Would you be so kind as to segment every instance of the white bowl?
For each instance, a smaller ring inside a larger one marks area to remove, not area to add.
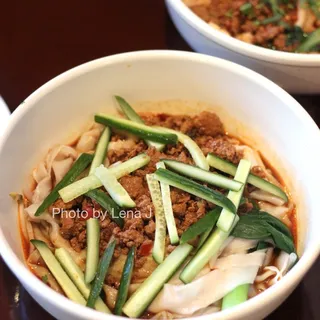
[[[233,309],[212,315],[204,316],[200,319],[214,320],[247,319],[261,319],[278,307],[299,283],[319,254],[320,244],[320,234],[318,228],[320,224],[319,180],[320,146],[320,135],[317,126],[303,108],[288,94],[270,81],[256,73],[233,63],[199,54],[169,51],[148,51],[122,54],[93,61],[73,69],[48,82],[29,97],[13,114],[0,144],[0,251],[3,259],[32,296],[48,311],[58,319],[82,319],[111,320],[117,317],[103,314],[76,304],[53,291],[33,275],[24,264],[18,228],[16,207],[8,196],[9,192],[21,190],[27,176],[36,164],[45,154],[48,148],[56,143],[63,142],[70,133],[90,119],[96,111],[112,112],[114,107],[111,95],[118,94],[124,96],[130,101],[149,100],[183,99],[197,101],[204,101],[209,104],[189,103],[186,111],[198,112],[202,108],[210,108],[218,112],[225,123],[228,131],[244,138],[262,149],[264,154],[282,174],[291,190],[297,205],[299,220],[299,250],[303,253],[301,259],[282,281],[256,297]],[[168,108],[168,104],[162,104],[161,110]],[[161,111],[159,107],[150,109],[156,112]]]
[[[223,58],[241,64],[262,74],[278,84],[286,90],[292,93],[320,93],[320,54],[303,54],[289,53],[267,49],[246,43],[225,34],[213,28],[195,14],[180,0],[165,0],[171,17],[175,25],[181,34],[188,43],[195,51]]]

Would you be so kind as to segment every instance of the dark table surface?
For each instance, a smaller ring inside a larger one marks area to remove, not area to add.
[[[0,25],[0,38],[1,42],[0,57],[0,93],[4,98],[12,111],[33,91],[53,77],[75,66],[93,59],[121,52],[150,49],[158,49],[191,50],[178,33],[168,17],[163,0],[85,1],[23,1],[11,0],[2,2]],[[0,258],[0,319],[6,319],[53,319],[28,295]],[[319,289],[320,285],[320,258],[299,286],[285,303],[268,318],[269,320],[284,319],[296,319],[307,320],[320,319]],[[300,95],[295,97],[305,108],[320,126],[320,96],[306,96]]]

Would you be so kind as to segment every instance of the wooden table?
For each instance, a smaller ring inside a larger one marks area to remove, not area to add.
[[[117,53],[136,50],[159,49],[191,50],[176,31],[166,12],[163,0],[85,1],[21,1],[11,0],[2,3],[1,29],[0,72],[0,93],[4,98],[12,111],[33,91],[50,79],[70,68],[93,59]],[[7,319],[52,319],[28,294],[0,259],[0,319]],[[320,318],[319,290],[320,286],[320,260],[318,260],[301,284],[284,304],[268,318],[269,320],[284,319],[314,320]],[[301,96],[294,96],[306,109],[315,120],[320,124],[320,96]]]

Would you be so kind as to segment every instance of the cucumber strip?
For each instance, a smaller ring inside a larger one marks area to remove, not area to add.
[[[157,180],[161,182],[165,183],[187,192],[217,205],[221,207],[226,208],[235,213],[236,209],[233,203],[226,197],[222,194],[207,187],[202,185],[195,182],[190,179],[186,178],[168,170],[159,168],[154,174]]]
[[[229,191],[228,195],[228,199],[232,201],[236,208],[238,208],[241,200],[246,182],[251,168],[251,164],[249,161],[242,159],[240,162],[235,175],[234,179],[242,183],[243,187],[238,191]],[[219,218],[217,222],[217,226],[221,229],[226,232],[229,232],[233,224],[235,214],[227,209],[223,209]]]
[[[84,297],[85,297],[87,300],[90,294],[91,286],[85,283],[84,278],[84,274],[80,268],[75,262],[72,258],[68,251],[64,248],[59,248],[55,250],[55,255],[59,262],[70,278]],[[111,312],[107,306],[99,296],[96,302],[94,308],[98,311],[106,313],[111,314]]]
[[[205,242],[211,233],[214,228],[214,226],[213,226],[210,228],[201,235],[199,241],[197,245],[196,252],[200,251],[199,250]]]
[[[113,128],[126,131],[135,135],[141,138],[161,143],[168,144],[176,144],[177,140],[177,135],[172,133],[165,132],[164,130],[158,129],[148,126],[144,124],[134,122],[126,119],[122,119],[112,116],[104,114],[95,114],[95,121],[97,122]]]
[[[88,192],[88,191],[96,189],[102,187],[101,181],[94,175],[89,175],[91,176],[86,177],[71,184],[66,187],[59,190],[59,194],[64,202],[68,202]],[[130,173],[144,166],[149,163],[150,159],[149,155],[143,154],[134,157],[120,164],[109,169],[109,170],[117,179]]]
[[[66,295],[69,299],[82,305],[86,305],[86,301],[82,295],[74,284],[63,269],[57,260],[54,255],[48,247],[45,242],[38,240],[30,240],[31,243],[36,247],[46,264],[50,271],[61,287]]]
[[[165,249],[166,227],[166,223],[164,210],[162,201],[160,188],[159,183],[152,174],[147,174],[146,177],[148,186],[152,200],[155,210],[155,220],[156,224],[155,237],[153,249],[152,254],[155,261],[159,264],[164,261]]]
[[[266,180],[263,179],[255,175],[250,173],[247,182],[248,183],[260,189],[270,193],[279,197],[285,201],[286,202],[288,202],[288,198],[286,194],[282,189]],[[235,175],[237,168],[235,165],[214,155],[214,154],[209,153],[207,157],[207,160],[210,166],[211,166],[218,170],[233,176]]]
[[[186,243],[178,246],[151,274],[141,285],[133,295],[129,299],[123,307],[123,311],[128,317],[132,318],[136,318],[140,316],[148,306],[152,302],[159,292],[163,287],[165,283],[169,281],[174,274],[184,262],[194,247]]]
[[[60,196],[65,203],[69,202],[78,197],[92,190],[102,187],[102,183],[101,182],[96,176],[92,174],[75,182],[60,190],[59,193]]]
[[[115,95],[115,99],[116,99],[122,111],[128,119],[129,119],[138,123],[144,123],[142,119],[140,117],[136,112],[126,100],[120,96]]]
[[[55,186],[51,192],[44,200],[37,210],[35,214],[35,216],[39,216],[51,205],[59,198],[59,194],[58,191],[69,185],[74,182],[79,175],[83,172],[92,161],[93,160],[93,156],[89,154],[84,153],[80,155],[80,156],[74,163],[73,165],[67,173],[59,183]]]
[[[94,175],[99,179],[105,188],[112,198],[119,206],[123,207],[132,208],[136,206],[134,201],[131,198],[127,192],[122,185],[118,182],[116,177],[111,173],[109,169],[108,169],[102,165],[99,166],[99,167],[95,169]]]
[[[96,273],[99,261],[99,253],[100,231],[100,225],[98,220],[94,218],[91,218],[86,221],[86,231],[87,251],[86,260],[85,279],[85,283],[90,284],[93,280]]]
[[[122,216],[121,218],[120,212],[120,208],[115,202],[112,198],[111,198],[104,192],[100,190],[92,190],[88,192],[85,195],[96,201],[101,207],[107,211],[111,218],[118,226],[122,228],[124,224],[124,220]]]
[[[176,134],[178,138],[178,141],[183,144],[186,149],[188,150],[192,157],[196,165],[202,169],[208,171],[209,169],[210,168],[206,158],[201,149],[190,137],[180,132],[171,129],[159,127],[156,128],[162,129],[169,133]]]
[[[172,206],[170,191],[170,187],[167,183],[160,182],[161,192],[162,196],[162,200],[164,211],[167,227],[171,245],[172,244],[176,244],[179,242],[179,238],[174,217]],[[165,166],[163,162],[158,162],[156,165],[157,168],[160,168],[165,169]]]
[[[205,242],[201,247],[196,254],[185,267],[180,275],[180,280],[185,283],[190,283],[198,274],[214,255],[218,254],[221,247],[230,234],[230,232],[225,232],[218,228],[215,229],[209,236]],[[233,226],[235,226],[239,220],[239,218],[236,214]]]
[[[249,284],[245,284],[237,287],[232,291],[225,296],[222,301],[222,310],[228,309],[235,306],[240,304],[244,302],[248,299],[248,293],[250,285]]]
[[[193,239],[199,235],[204,233],[209,230],[213,230],[212,229],[215,225],[219,217],[221,210],[219,207],[216,208],[210,211],[203,217],[195,223],[188,228],[181,236],[180,243],[185,243]]]
[[[129,174],[134,171],[146,165],[150,162],[150,158],[147,154],[143,153],[132,158],[109,169],[112,174],[118,179],[124,176]]]
[[[97,145],[92,163],[90,168],[89,175],[93,174],[94,170],[99,166],[104,163],[106,156],[108,145],[110,140],[111,132],[110,130],[107,126],[102,133],[100,137]]]
[[[124,305],[127,300],[129,288],[131,281],[134,264],[135,248],[136,247],[131,247],[126,260],[121,278],[116,302],[114,310],[114,314],[117,315],[121,315],[122,313],[122,309]]]
[[[101,292],[106,275],[112,259],[116,243],[114,240],[106,249],[100,261],[97,272],[96,276],[93,282],[89,297],[87,302],[87,306],[93,308]]]
[[[227,178],[225,176],[213,173],[209,171],[199,168],[195,166],[186,164],[175,160],[162,160],[166,166],[175,171],[188,177],[205,182],[209,184],[228,189],[234,191],[239,191],[242,186],[240,182]]]
[[[145,124],[143,120],[141,118],[135,111],[127,101],[123,98],[119,96],[115,96],[116,99],[122,111],[128,119],[137,123]],[[148,140],[145,140],[145,141],[147,145],[155,148],[160,151],[166,146],[163,144]]]

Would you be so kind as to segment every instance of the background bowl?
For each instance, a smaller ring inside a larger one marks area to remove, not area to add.
[[[267,49],[246,43],[225,34],[211,27],[204,21],[196,15],[180,0],[166,0],[168,10],[173,21],[180,33],[188,43],[195,51],[230,60],[250,68],[264,75],[291,93],[320,93],[320,54],[303,54],[289,53]]]
[[[320,234],[318,230],[320,223],[320,204],[318,200],[318,168],[320,161],[320,136],[318,128],[301,106],[290,96],[280,88],[265,78],[245,68],[227,61],[198,54],[169,51],[147,51],[112,56],[93,61],[73,69],[57,77],[43,86],[30,96],[13,114],[0,145],[0,247],[2,257],[27,290],[46,310],[59,319],[116,319],[116,316],[108,316],[78,305],[53,291],[31,273],[24,265],[17,220],[16,206],[8,196],[9,192],[21,190],[32,169],[52,145],[64,142],[69,135],[83,126],[97,111],[114,112],[113,94],[118,94],[127,98],[130,102],[184,99],[189,101],[181,110],[181,102],[162,103],[152,107],[147,103],[139,104],[139,108],[151,111],[188,112],[195,113],[202,109],[215,110],[223,120],[229,132],[243,138],[263,151],[263,153],[281,174],[289,187],[297,204],[299,223],[299,250],[303,255],[297,264],[282,281],[256,297],[233,309],[216,314],[200,317],[208,320],[255,319],[263,318],[281,304],[297,285],[318,256],[320,247]]]

